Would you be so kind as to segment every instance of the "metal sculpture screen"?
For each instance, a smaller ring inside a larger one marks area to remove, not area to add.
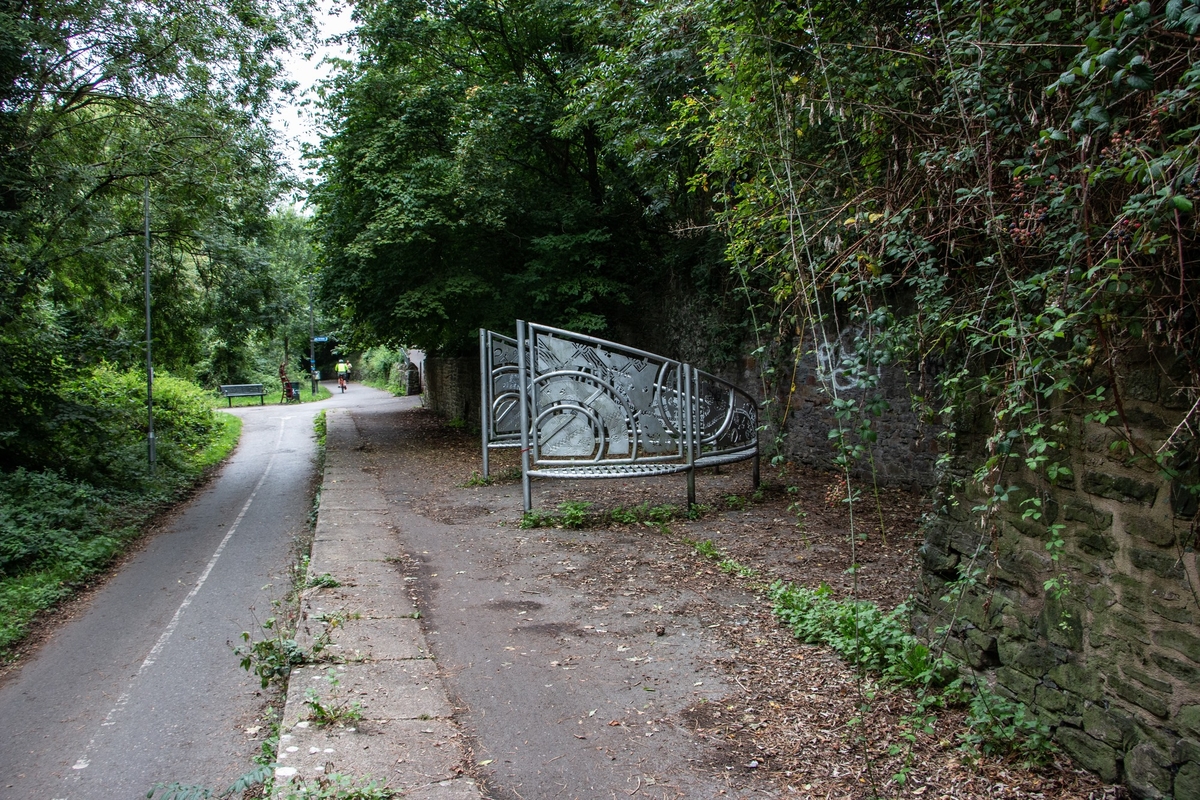
[[[480,331],[485,476],[489,448],[521,445],[526,508],[530,508],[529,477],[585,478],[656,475],[677,472],[689,472],[689,502],[694,502],[694,469],[753,458],[757,485],[757,404],[750,396],[726,382],[683,363],[607,341],[559,329],[518,321],[516,340],[490,331]]]
[[[683,369],[680,363],[604,341],[538,326],[528,325],[532,414],[531,459],[535,467],[552,467],[649,463],[678,461],[684,456],[682,392]]]
[[[517,343],[515,339],[488,331],[481,331],[481,349],[483,397],[484,431],[487,442],[494,446],[519,446],[521,429],[519,419],[521,382],[518,370]]]

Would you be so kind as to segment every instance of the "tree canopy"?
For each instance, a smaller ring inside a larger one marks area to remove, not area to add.
[[[648,193],[628,162],[608,146],[597,120],[569,112],[578,79],[607,35],[590,5],[563,0],[362,3],[357,6],[359,56],[329,85],[325,107],[331,134],[320,153],[321,179],[314,196],[324,252],[323,289],[328,301],[340,304],[345,325],[361,340],[400,341],[440,353],[470,347],[478,326],[508,327],[520,315],[585,331],[603,331],[637,306],[635,295],[660,279],[665,250],[686,250],[664,234],[664,217],[651,212],[663,199]]]
[[[653,297],[665,287],[723,286],[715,305],[741,294],[754,321],[769,391],[785,409],[794,361],[831,327],[855,331],[860,366],[901,359],[933,381],[916,392],[942,410],[990,405],[996,418],[993,453],[1021,450],[1033,464],[1053,470],[1061,438],[1051,434],[1044,414],[1063,402],[1115,403],[1113,365],[1129,348],[1147,348],[1183,387],[1200,385],[1196,228],[1200,19],[1198,0],[1118,0],[1067,8],[1052,2],[929,2],[922,0],[575,3],[567,0],[376,2],[359,5],[359,57],[329,87],[326,107],[332,132],[321,153],[318,228],[326,244],[325,294],[361,335],[400,339],[435,350],[464,346],[477,325],[506,325],[517,315],[594,331],[616,323],[633,298]],[[845,419],[862,418],[863,437],[881,404],[867,398],[838,398]]]
[[[8,366],[0,397],[7,411],[0,433],[0,448],[9,463],[40,464],[57,419],[72,412],[73,403],[57,388],[77,370],[105,361],[124,367],[144,359],[141,293],[143,194],[148,185],[152,201],[156,363],[194,378],[223,371],[210,358],[212,336],[234,347],[261,323],[275,285],[262,248],[271,236],[269,216],[283,183],[265,114],[281,88],[280,57],[311,25],[304,3],[237,0],[120,3],[111,0],[65,3],[14,0],[0,5],[0,184],[0,341]]]

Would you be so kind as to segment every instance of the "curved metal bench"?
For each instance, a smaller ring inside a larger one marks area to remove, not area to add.
[[[684,473],[688,474],[688,503],[695,503],[695,469],[754,459],[754,486],[758,486],[758,422],[756,401],[734,385],[680,362],[596,338],[518,320],[516,339],[485,330],[480,330],[484,476],[488,475],[491,448],[521,447],[525,510],[532,508],[531,478],[579,479],[641,477]]]

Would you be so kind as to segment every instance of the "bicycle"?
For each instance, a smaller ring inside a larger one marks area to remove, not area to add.
[[[338,385],[340,389],[343,393],[347,390],[347,377],[346,373],[338,373]]]

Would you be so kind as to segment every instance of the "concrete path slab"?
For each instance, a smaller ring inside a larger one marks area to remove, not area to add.
[[[314,586],[303,593],[296,640],[308,653],[324,633],[319,662],[294,669],[289,679],[276,770],[276,799],[299,793],[303,784],[330,775],[351,776],[359,786],[373,781],[403,792],[404,796],[434,800],[480,800],[480,788],[461,772],[466,753],[461,736],[451,718],[452,708],[416,616],[407,581],[391,560],[401,555],[396,534],[385,513],[390,507],[380,488],[377,471],[364,466],[363,447],[349,411],[332,409],[326,417],[327,451],[323,489],[308,570],[309,581],[329,574],[339,585]],[[312,718],[312,700],[343,712],[344,720],[320,726]]]
[[[295,638],[298,644],[307,651],[311,651],[315,640],[325,634],[333,641],[323,647],[321,656],[333,662],[370,662],[428,658],[429,654],[421,649],[422,638],[418,620],[411,618],[363,618],[342,620],[342,612],[334,612],[331,620],[329,612],[321,612],[310,608],[309,613],[303,616]]]
[[[399,593],[383,593],[377,590],[382,580],[365,580],[361,570],[357,580],[332,588],[310,589],[304,595],[302,608],[311,614],[326,615],[340,612],[358,615],[365,618],[412,617],[417,609],[407,594]],[[390,564],[371,565],[375,568],[390,569]]]
[[[375,537],[359,536],[343,538],[330,537],[314,540],[310,559],[324,565],[325,570],[332,574],[339,571],[348,576],[353,576],[362,562],[384,562],[397,556],[397,549],[390,533],[386,528],[374,531]]]
[[[314,779],[325,774],[370,775],[391,787],[406,792],[453,780],[462,758],[462,748],[457,728],[445,720],[405,720],[379,723],[363,722],[340,728],[328,728],[302,724],[281,738],[279,764],[283,765],[285,774]]]

